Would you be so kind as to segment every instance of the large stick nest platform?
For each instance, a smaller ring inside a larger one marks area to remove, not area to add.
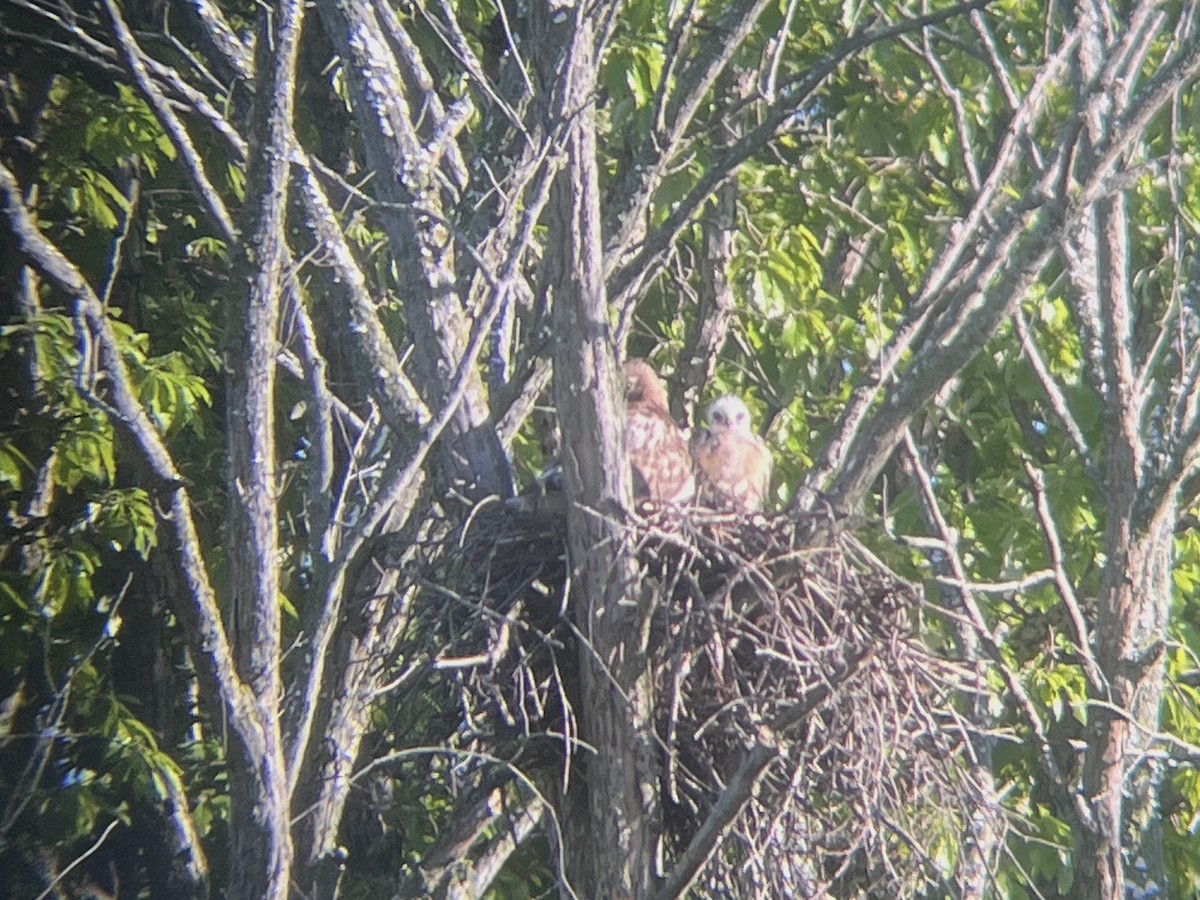
[[[834,889],[841,896],[909,896],[950,875],[956,846],[973,801],[960,759],[963,739],[951,709],[970,680],[913,636],[921,591],[897,576],[856,539],[823,517],[740,515],[672,509],[642,509],[627,530],[640,564],[651,615],[645,650],[654,686],[665,833],[663,871],[687,854],[697,832],[720,823],[723,836],[702,862],[695,885],[704,897],[809,897]],[[446,618],[453,642],[443,654],[458,677],[472,737],[529,771],[553,769],[556,778],[578,777],[575,708],[578,695],[577,656],[581,639],[566,596],[565,522],[557,511],[542,516],[497,507],[481,511],[454,536],[452,553],[435,553],[437,596],[458,596],[460,614]],[[764,760],[748,784],[738,784],[755,755]]]

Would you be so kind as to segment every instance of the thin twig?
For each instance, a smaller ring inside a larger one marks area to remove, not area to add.
[[[55,886],[61,882],[71,871],[100,849],[103,843],[120,822],[119,818],[112,821],[90,847],[63,869],[34,900],[45,900],[54,890]]]

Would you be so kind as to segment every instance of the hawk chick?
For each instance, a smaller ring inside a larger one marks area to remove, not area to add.
[[[749,411],[741,398],[724,395],[712,403],[707,412],[705,429],[698,431],[692,439],[691,450],[696,469],[697,501],[701,505],[716,509],[746,512],[757,512],[763,509],[769,485],[772,463],[770,452],[762,440],[751,431]]]
[[[670,414],[665,386],[657,374],[643,359],[631,359],[624,364],[627,433],[626,438],[635,499],[681,503],[691,500],[696,490],[686,437]]]

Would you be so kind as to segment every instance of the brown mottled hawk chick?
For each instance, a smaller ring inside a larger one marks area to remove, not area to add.
[[[692,437],[691,450],[696,469],[697,504],[715,509],[757,513],[763,509],[768,490],[772,466],[772,457],[764,442],[751,431],[749,411],[741,399],[734,396],[724,396],[711,403],[706,416],[707,428],[700,430]]]
[[[684,503],[694,497],[695,485],[687,441],[684,433],[670,415],[665,386],[657,374],[643,359],[630,359],[624,365],[627,433],[626,440],[632,475],[634,498],[663,502]]]

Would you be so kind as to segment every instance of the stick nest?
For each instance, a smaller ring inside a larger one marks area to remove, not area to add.
[[[748,516],[666,508],[641,510],[628,527],[651,610],[644,651],[654,686],[654,739],[661,764],[664,872],[685,855],[702,825],[721,823],[721,838],[706,857],[694,886],[704,896],[773,897],[913,895],[953,876],[954,856],[974,799],[960,760],[965,743],[952,705],[972,680],[914,637],[921,590],[895,574],[835,521],[789,514]],[[463,601],[449,618],[443,662],[459,679],[472,740],[532,772],[552,767],[557,779],[569,778],[579,751],[574,711],[577,701],[579,636],[565,595],[565,522],[556,511],[547,517],[495,506],[467,523],[427,577]],[[745,765],[756,753],[766,759],[731,812],[723,809],[746,776]]]

